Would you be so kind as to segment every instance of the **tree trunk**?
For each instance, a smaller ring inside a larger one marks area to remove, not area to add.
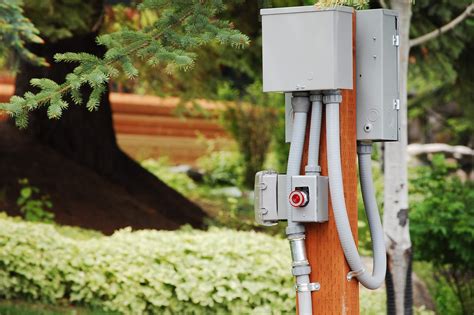
[[[90,113],[84,106],[77,106],[70,102],[70,108],[65,111],[59,120],[49,120],[44,109],[32,113],[28,134],[43,144],[52,148],[65,157],[93,171],[108,181],[121,187],[134,198],[148,207],[150,211],[157,212],[174,224],[151,222],[149,227],[173,229],[185,223],[197,227],[201,226],[205,214],[200,208],[169,187],[143,168],[136,162],[129,157],[118,147],[113,127],[112,115],[107,91],[102,98],[99,110]],[[101,56],[104,52],[104,48],[95,44],[96,31],[53,42],[46,40],[45,44],[32,46],[31,50],[38,55],[46,58],[50,63],[51,67],[37,67],[25,62],[20,62],[19,73],[17,77],[15,94],[22,95],[28,91],[34,90],[29,83],[32,78],[45,77],[60,83],[64,81],[66,74],[70,73],[75,65],[64,63],[55,63],[53,59],[54,53],[69,52],[86,52]],[[83,97],[86,101],[89,89],[83,88]],[[107,209],[112,214],[115,209]]]
[[[388,255],[388,266],[386,282],[387,286],[387,306],[389,314],[411,314],[412,310],[411,287],[410,275],[411,253],[411,243],[409,231],[408,206],[407,150],[408,135],[407,122],[407,84],[409,49],[409,34],[411,15],[411,0],[391,0],[391,8],[398,11],[399,15],[400,55],[400,111],[400,142],[385,143],[384,162],[384,212],[383,219],[385,236]]]

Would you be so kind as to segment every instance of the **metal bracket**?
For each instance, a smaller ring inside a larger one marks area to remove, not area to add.
[[[400,108],[400,99],[394,99],[393,102],[393,107],[395,110],[399,110]]]
[[[399,35],[393,35],[393,37],[392,42],[394,46],[398,47],[400,43],[400,40]]]
[[[319,291],[320,289],[320,283],[316,282],[312,283],[300,284],[295,285],[295,288],[297,292],[306,292]]]
[[[355,271],[351,271],[347,274],[346,279],[347,277],[347,281],[351,281],[352,279],[353,278],[363,274],[365,271],[364,267],[359,270]]]

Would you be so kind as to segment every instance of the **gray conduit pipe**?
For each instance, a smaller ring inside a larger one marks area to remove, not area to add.
[[[320,135],[321,131],[322,109],[322,94],[318,91],[316,92],[312,92],[310,96],[311,106],[311,120],[309,141],[308,148],[308,164],[305,168],[305,173],[308,174],[320,173],[319,158]]]
[[[373,183],[371,160],[372,147],[372,143],[358,143],[357,152],[358,152],[359,170],[361,188],[365,209],[369,224],[371,236],[373,244],[374,260],[373,273],[372,275],[374,284],[380,284],[374,288],[375,289],[379,287],[385,279],[386,269],[386,249],[384,240],[383,229],[375,196],[375,191]]]
[[[298,308],[299,314],[308,315],[312,313],[311,291],[308,290],[310,282],[309,275],[311,271],[307,257],[305,246],[305,230],[304,225],[292,221],[293,213],[293,209],[288,201],[288,225],[286,232],[290,245],[292,257],[292,273],[296,278],[298,301]],[[289,155],[287,169],[287,197],[291,192],[291,176],[300,175],[300,170],[304,144],[307,119],[307,114],[309,110],[309,98],[307,92],[293,92],[292,105],[294,114],[293,123],[293,129]]]
[[[342,177],[340,147],[339,104],[342,100],[340,91],[326,91],[323,100],[326,105],[327,154],[330,192],[336,226],[341,244],[347,261],[352,271],[347,276],[349,281],[352,277],[357,277],[360,283],[369,289],[377,289],[382,283],[385,277],[386,259],[385,247],[383,241],[384,237],[382,227],[376,206],[375,199],[366,194],[375,192],[372,185],[371,173],[367,173],[367,164],[365,154],[362,160],[363,173],[364,197],[364,201],[368,218],[373,242],[374,260],[374,268],[372,276],[368,273],[359,256],[351,231],[345,203]]]

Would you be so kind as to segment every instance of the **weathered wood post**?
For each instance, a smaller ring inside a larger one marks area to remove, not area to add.
[[[349,281],[345,278],[350,270],[344,255],[337,232],[331,204],[329,202],[329,222],[306,224],[306,246],[312,271],[310,276],[311,282],[320,282],[321,290],[312,293],[312,300],[313,314],[359,314],[359,293],[358,282],[355,278]],[[357,241],[357,189],[356,124],[355,47],[355,12],[353,18],[353,57],[354,89],[342,91],[343,101],[340,106],[341,158],[345,197],[348,215],[355,240]],[[323,116],[320,150],[320,162],[323,177],[328,175],[326,152],[326,137],[324,112]],[[306,160],[301,165],[307,165]],[[303,156],[307,157],[306,150]],[[308,128],[306,136],[310,132]]]

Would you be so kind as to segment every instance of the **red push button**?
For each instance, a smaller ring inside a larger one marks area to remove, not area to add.
[[[304,191],[296,190],[292,192],[291,192],[289,196],[289,201],[292,207],[302,207],[306,206],[308,202],[308,198],[307,194]]]

